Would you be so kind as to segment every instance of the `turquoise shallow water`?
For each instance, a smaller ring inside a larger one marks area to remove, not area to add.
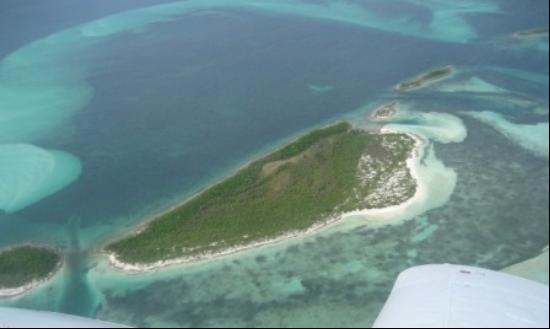
[[[498,269],[538,254],[548,243],[548,138],[548,81],[547,41],[523,42],[506,37],[512,32],[547,23],[547,2],[534,0],[516,6],[500,1],[453,2],[425,1],[294,1],[224,1],[189,1],[130,11],[76,25],[6,52],[0,63],[0,206],[0,247],[32,240],[56,245],[66,252],[67,263],[63,272],[49,285],[19,299],[0,301],[4,305],[53,310],[146,326],[365,326],[371,324],[385,299],[398,272],[412,265],[439,262],[470,264]],[[352,218],[342,225],[308,238],[241,254],[203,264],[176,267],[149,274],[129,275],[113,271],[95,251],[105,241],[132,228],[146,215],[174,203],[235,170],[238,166],[311,128],[339,118],[348,118],[363,126],[369,107],[398,97],[407,111],[392,125],[430,137],[434,146],[424,162],[435,194],[423,212],[404,214],[393,225],[376,228],[363,218]],[[457,64],[458,74],[448,81],[417,92],[395,95],[390,87],[435,65]]]

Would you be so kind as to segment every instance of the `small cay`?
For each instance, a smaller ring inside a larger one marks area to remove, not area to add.
[[[148,269],[169,264],[193,261],[244,249],[257,245],[262,241],[268,241],[286,236],[297,236],[291,232],[302,232],[333,221],[344,213],[360,209],[376,209],[399,205],[415,196],[417,185],[407,166],[407,160],[413,156],[417,143],[411,135],[396,133],[374,133],[353,129],[349,123],[339,123],[331,126],[313,131],[282,148],[253,163],[171,211],[163,214],[132,235],[115,242],[106,247],[113,265],[125,269]]]
[[[453,75],[455,71],[454,67],[449,65],[449,66],[440,67],[421,74],[414,78],[400,83],[394,87],[394,90],[401,92],[405,92],[414,90],[422,88],[427,86],[433,83],[447,78]]]
[[[514,33],[515,38],[516,37],[522,38],[539,37],[548,37],[549,35],[549,26],[544,26],[546,27],[542,27],[530,29],[525,31],[521,31]]]
[[[388,103],[383,104],[376,108],[369,116],[370,120],[375,121],[385,121],[389,120],[393,118],[397,115],[399,108],[399,102],[395,100]]]
[[[44,283],[53,277],[60,268],[62,263],[62,257],[56,252],[46,248],[33,246],[20,246],[0,251],[0,298],[5,297],[12,297],[23,294]]]

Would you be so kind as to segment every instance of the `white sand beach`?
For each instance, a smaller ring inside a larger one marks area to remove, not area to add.
[[[65,265],[59,265],[55,270],[50,273],[47,277],[41,280],[35,280],[25,285],[19,287],[11,288],[0,288],[0,299],[5,298],[13,298],[20,297],[28,293],[37,288],[44,286],[52,281],[57,275],[63,271]]]

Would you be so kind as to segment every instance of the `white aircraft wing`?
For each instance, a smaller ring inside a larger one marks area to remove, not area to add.
[[[464,266],[446,265],[427,265],[409,269],[400,274],[389,298],[374,324],[374,328],[540,328],[549,328],[549,290],[548,286],[504,273]]]

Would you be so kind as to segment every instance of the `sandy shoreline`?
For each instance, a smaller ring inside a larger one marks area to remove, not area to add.
[[[418,168],[424,149],[427,144],[419,137],[410,133],[405,133],[415,140],[415,147],[412,155],[407,161],[407,166],[417,186],[415,195],[403,203],[385,208],[373,209],[357,210],[336,215],[318,223],[305,230],[288,232],[277,237],[258,241],[242,245],[239,245],[216,252],[182,257],[146,264],[133,264],[125,263],[117,259],[116,254],[102,251],[107,257],[110,265],[116,269],[127,272],[132,272],[137,273],[154,271],[168,266],[204,262],[212,260],[253,249],[269,246],[288,241],[290,239],[304,238],[314,233],[317,233],[351,216],[360,215],[364,216],[384,214],[399,213],[411,206],[423,198],[426,192],[425,184],[422,181],[418,172]],[[380,134],[397,133],[402,133],[388,129],[381,129]],[[162,213],[147,221],[147,223],[161,215],[167,213],[178,207],[176,206],[162,212]],[[192,196],[195,197],[206,189],[203,189]],[[190,200],[188,199],[178,204],[180,205],[184,204]],[[139,228],[143,228],[145,224],[141,224]],[[135,234],[136,230],[131,233]]]
[[[424,181],[420,178],[418,167],[424,153],[424,149],[427,144],[419,137],[410,133],[406,134],[415,140],[415,149],[412,156],[407,161],[407,166],[412,176],[416,183],[416,190],[415,195],[404,202],[400,204],[383,208],[358,210],[345,213],[342,217],[361,216],[367,217],[370,216],[374,216],[398,214],[423,199],[427,193],[427,188]],[[391,133],[395,133],[396,131],[382,127],[380,131],[382,134]]]
[[[20,287],[14,288],[10,288],[0,289],[0,298],[11,298],[19,296],[24,294],[40,286],[49,280],[42,280],[40,281],[34,281],[26,285]]]
[[[40,280],[35,280],[23,286],[12,288],[0,288],[0,299],[3,299],[20,297],[30,292],[35,289],[45,285],[51,282],[58,274],[62,272],[64,266],[64,262],[65,261],[61,260],[57,267],[45,278]]]

